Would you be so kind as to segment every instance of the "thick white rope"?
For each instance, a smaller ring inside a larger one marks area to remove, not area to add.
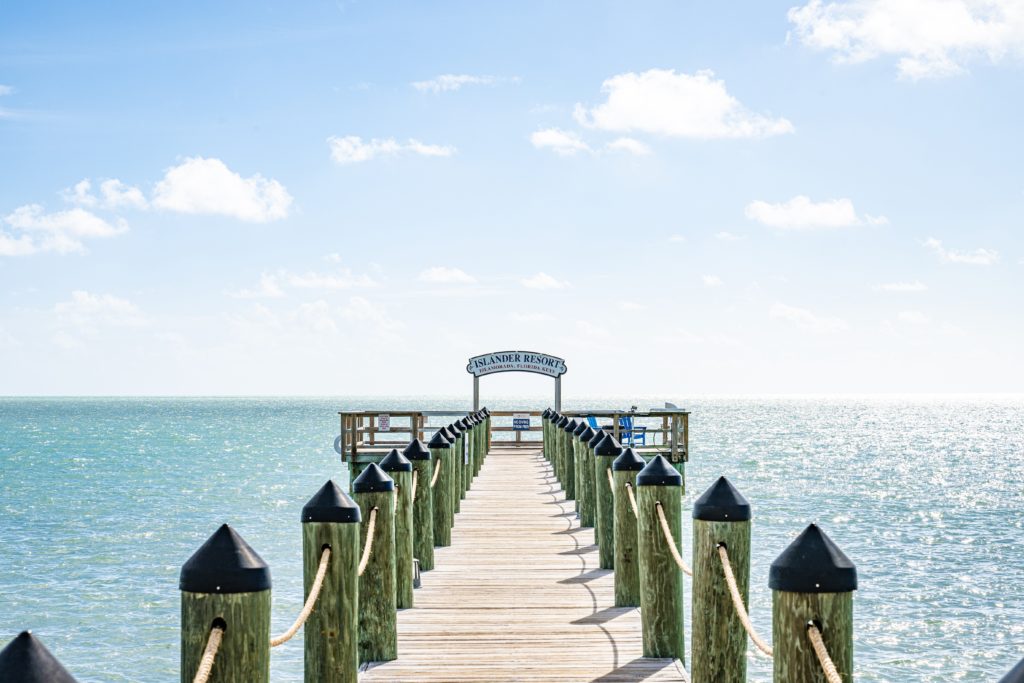
[[[677,549],[661,502],[657,501],[655,504],[664,538],[675,561],[679,568],[687,575],[692,577],[692,572],[683,560]]]
[[[322,553],[317,573],[304,606],[294,623],[284,633],[270,641],[270,647],[276,647],[290,640],[304,624],[313,610],[323,584],[326,573],[331,552],[330,547],[325,547]]]
[[[192,683],[206,683],[210,676],[215,659],[223,638],[224,630],[221,626],[213,626],[210,632],[207,643]]]
[[[367,532],[365,543],[361,559],[358,568],[358,576],[362,576],[366,569],[372,552],[378,508],[375,507],[371,509],[368,521]]]
[[[612,471],[610,468],[607,468],[606,471],[610,490],[613,495],[615,491],[614,482]]]
[[[441,461],[439,460],[434,463],[435,467],[431,482],[429,487],[434,488],[438,480],[441,469]]]
[[[727,585],[731,595],[733,604],[739,619],[744,628],[755,645],[759,650],[769,657],[773,657],[773,648],[760,638],[750,621],[748,612],[742,600],[729,559],[726,545],[720,543],[717,547]]]
[[[843,679],[838,672],[827,650],[821,633],[813,622],[807,623],[807,633],[824,674],[829,683],[843,683]]]
[[[638,516],[638,508],[632,485],[630,482],[626,482],[625,485],[627,492],[629,501],[634,517],[637,518]]]

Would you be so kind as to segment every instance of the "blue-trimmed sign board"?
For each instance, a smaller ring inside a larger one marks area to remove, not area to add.
[[[526,372],[540,374],[556,378],[567,372],[564,359],[546,354],[526,351],[502,351],[478,356],[470,358],[467,367],[467,372],[477,377],[502,372]]]

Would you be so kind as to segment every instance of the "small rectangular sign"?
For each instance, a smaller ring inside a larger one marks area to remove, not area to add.
[[[390,432],[390,414],[382,414],[378,416],[378,431],[383,432]]]
[[[518,431],[528,431],[530,428],[530,418],[528,414],[518,413],[513,414],[513,430]]]

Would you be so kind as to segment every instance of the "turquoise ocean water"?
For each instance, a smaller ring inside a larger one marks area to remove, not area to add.
[[[0,646],[22,629],[32,628],[82,682],[169,681],[178,680],[178,572],[181,564],[221,522],[231,522],[271,566],[274,583],[273,632],[284,630],[302,605],[299,508],[329,476],[348,484],[331,444],[338,431],[336,411],[343,408],[465,409],[464,401],[397,398],[389,399],[0,399]],[[855,656],[858,681],[995,681],[1024,653],[1024,399],[709,399],[691,400],[691,461],[687,469],[687,504],[723,473],[752,501],[754,513],[751,613],[758,630],[770,636],[769,563],[809,521],[818,521],[858,566],[861,587],[855,598]],[[300,638],[272,652],[272,681],[302,681],[302,650]],[[660,399],[598,400],[564,407],[661,406]],[[750,653],[750,681],[770,681],[770,664],[761,655]],[[491,408],[543,407],[542,402],[498,400]]]

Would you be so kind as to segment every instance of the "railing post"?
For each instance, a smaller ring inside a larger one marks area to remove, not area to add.
[[[414,555],[412,481],[413,464],[396,449],[392,449],[380,463],[380,468],[394,480],[396,501],[395,512],[395,550],[396,572],[396,605],[399,610],[413,607],[414,599],[413,588],[414,570],[413,559]]]
[[[465,498],[471,488],[471,485],[474,474],[474,461],[480,457],[480,437],[482,434],[482,420],[476,412],[467,418],[470,425],[469,440],[469,446],[462,462],[462,497]]]
[[[363,520],[360,536],[361,548],[365,548],[369,530],[374,533],[368,561],[359,581],[359,650],[361,662],[390,661],[397,658],[395,527],[395,483],[376,463],[371,463],[353,483],[354,498],[361,510]],[[370,528],[371,513],[376,510],[375,528]]]
[[[542,439],[542,454],[545,459],[550,462],[551,459],[550,454],[549,431],[551,410],[547,408],[541,413]]]
[[[818,526],[811,524],[776,558],[769,570],[769,586],[773,591],[773,617],[774,681],[781,683],[815,683],[823,680],[822,669],[808,635],[808,624],[813,623],[821,633],[827,650],[842,680],[847,683],[852,682],[853,664],[853,592],[857,587],[857,577],[855,565]]]
[[[641,596],[641,618],[643,642],[643,657],[674,658],[685,661],[683,610],[683,574],[667,544],[674,541],[677,551],[681,553],[681,476],[662,455],[656,455],[637,476],[638,537]],[[672,540],[666,539],[660,522],[659,505],[667,521]]]
[[[614,563],[615,607],[639,607],[641,603],[639,572],[637,525],[637,519],[630,500],[631,491],[635,500],[636,476],[645,466],[646,462],[631,448],[623,451],[612,463],[612,472],[615,486],[614,505]]]
[[[576,489],[579,506],[580,526],[587,527],[594,527],[593,483],[594,467],[593,457],[587,448],[587,442],[593,437],[594,432],[582,417],[573,435],[573,442],[575,466]]]
[[[575,509],[578,513],[579,507],[576,492],[575,461],[575,456],[573,448],[573,433],[579,424],[573,419],[568,421],[563,430],[561,435],[563,443],[564,461],[563,469],[564,469],[565,478],[563,485],[567,498],[573,500]]]
[[[691,676],[694,683],[744,683],[746,679],[747,634],[736,613],[729,588],[724,575],[719,546],[724,546],[743,604],[748,606],[750,558],[751,508],[748,502],[725,477],[721,477],[695,501],[692,514],[693,518],[692,642],[691,651]]]
[[[461,511],[462,483],[462,462],[467,444],[468,423],[464,420],[460,419],[448,425],[447,430],[453,435],[452,452],[446,463],[449,470],[448,482],[451,490],[451,497],[454,514]],[[454,516],[451,523],[454,525]]]
[[[326,574],[314,609],[304,625],[304,683],[355,683],[358,679],[358,632],[360,532],[361,512],[358,506],[330,479],[304,506],[301,513],[303,548],[304,595],[308,596],[318,570],[323,549],[329,547],[331,551]]]
[[[223,638],[209,679],[210,683],[269,683],[271,584],[269,567],[235,530],[225,523],[186,561],[181,570],[179,582],[181,597],[181,683],[191,683],[197,671],[213,627],[223,629]]]
[[[485,419],[485,446],[484,451],[480,460],[477,464],[477,475],[479,470],[490,451],[492,442],[492,427],[491,414],[490,409],[484,406],[483,411]]]
[[[76,680],[31,631],[23,631],[0,651],[0,681],[11,683],[76,683]]]
[[[605,433],[594,449],[594,478],[597,485],[597,495],[595,535],[599,553],[599,567],[605,569],[613,569],[615,565],[615,547],[614,496],[608,482],[608,474],[614,461],[623,453],[622,447],[610,434]]]
[[[559,414],[553,430],[555,461],[555,470],[557,479],[563,490],[567,487],[565,468],[566,455],[565,454],[565,448],[564,429],[569,422],[569,417]]]
[[[455,456],[451,440],[447,439],[449,433],[446,428],[442,428],[433,436],[428,445],[435,469],[430,481],[425,483],[428,487],[432,486],[433,506],[433,539],[435,547],[445,547],[451,545],[451,535],[453,510],[450,460]]]
[[[412,462],[416,479],[413,504],[413,527],[414,557],[419,560],[420,571],[428,571],[434,568],[433,491],[430,486],[433,474],[434,463],[430,452],[422,440],[415,439],[403,451],[403,455]]]

